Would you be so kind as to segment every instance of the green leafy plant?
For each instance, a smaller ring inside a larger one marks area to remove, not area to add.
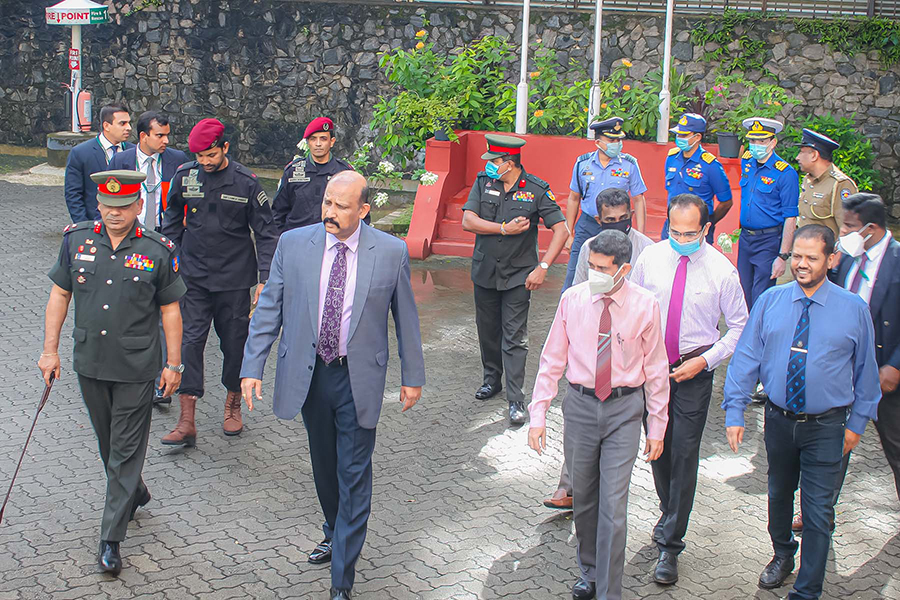
[[[812,115],[801,118],[798,123],[799,128],[789,124],[780,136],[782,141],[777,152],[783,159],[798,167],[796,158],[800,148],[799,144],[802,138],[802,128],[808,128],[827,136],[839,143],[841,147],[833,153],[834,164],[857,184],[860,190],[870,191],[882,185],[882,180],[879,173],[874,167],[875,154],[870,141],[860,133],[854,117],[836,117],[830,114],[820,116]]]
[[[398,191],[402,190],[402,181],[405,175],[414,181],[418,181],[420,185],[427,186],[435,184],[438,180],[438,175],[423,169],[419,169],[410,174],[398,170],[394,164],[388,160],[380,160],[377,165],[373,168],[372,154],[375,148],[373,142],[368,142],[356,149],[349,162],[354,169],[367,177],[370,185],[374,188],[380,190],[373,196],[372,203],[376,206],[382,206],[388,202],[389,198],[386,190]]]
[[[691,34],[692,43],[701,47],[711,42],[719,46],[715,49],[704,52],[703,59],[708,62],[715,62],[719,64],[719,69],[726,74],[738,71],[758,70],[767,75],[772,75],[764,65],[767,60],[767,51],[765,41],[751,38],[748,34],[738,34],[736,30],[740,27],[747,26],[766,18],[765,13],[755,13],[728,9],[720,16],[712,16],[695,24]],[[738,46],[738,52],[732,53],[730,47],[736,41]]]
[[[374,108],[372,126],[378,130],[377,143],[378,147],[395,160],[404,168],[411,162],[417,150],[422,147],[424,141],[438,130],[444,130],[452,142],[458,139],[452,125],[460,118],[461,110],[455,99],[443,100],[435,95],[422,97],[418,92],[405,91],[389,99],[381,98]]]
[[[744,120],[751,117],[772,118],[778,117],[786,106],[801,104],[801,100],[792,96],[783,88],[775,84],[762,84],[748,80],[737,74],[719,76],[706,94],[706,100],[718,116],[715,126],[710,132],[720,131],[741,134],[744,130],[742,124]]]

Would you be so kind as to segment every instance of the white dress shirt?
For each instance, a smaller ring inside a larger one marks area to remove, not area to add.
[[[867,262],[863,270],[863,274],[857,294],[868,304],[870,300],[872,292],[886,249],[892,238],[890,230],[886,232],[882,239],[872,247],[865,251]],[[857,272],[862,257],[855,259],[849,270],[846,278],[844,282],[844,287],[849,290],[852,282]]]
[[[119,151],[122,149],[121,145],[117,145],[112,143],[102,134],[98,135],[98,140],[105,154],[107,166],[114,155],[113,151],[113,147],[116,146],[118,147]]]
[[[136,149],[137,170],[148,176],[151,168],[156,171],[156,182],[155,186],[148,187],[146,183],[142,183],[140,196],[144,200],[144,204],[142,212],[139,216],[140,221],[147,227],[151,229],[156,229],[159,225],[162,209],[160,205],[162,176],[161,169],[160,156],[158,153],[149,156],[143,153],[138,145]],[[156,219],[156,223],[147,223],[146,219],[148,212],[148,205],[152,201],[156,207],[155,211]]]
[[[701,355],[708,364],[708,370],[713,370],[733,353],[742,332],[748,320],[748,312],[737,270],[727,258],[703,240],[699,250],[689,255],[679,333],[679,354],[684,355],[709,344],[713,346]],[[652,292],[660,304],[664,329],[667,322],[670,299],[676,271],[681,255],[674,251],[667,239],[644,249],[633,268],[630,281]],[[720,340],[719,319],[724,315],[728,330]]]

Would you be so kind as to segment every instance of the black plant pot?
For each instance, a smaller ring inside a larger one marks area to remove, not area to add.
[[[729,132],[718,132],[717,135],[719,150],[719,154],[721,158],[737,158],[740,154],[740,140],[737,134]]]
[[[435,130],[434,135],[435,140],[440,141],[449,141],[449,137],[443,128],[439,128]]]

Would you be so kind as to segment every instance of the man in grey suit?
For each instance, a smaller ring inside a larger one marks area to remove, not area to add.
[[[382,406],[388,358],[388,310],[394,315],[402,375],[400,399],[405,412],[419,400],[425,376],[418,316],[411,285],[408,251],[404,242],[360,222],[369,212],[367,181],[357,172],[345,171],[334,176],[326,187],[322,208],[322,223],[291,230],[281,236],[272,262],[270,276],[251,321],[241,373],[243,398],[252,412],[254,398],[260,401],[264,364],[273,343],[283,328],[277,359],[273,408],[276,417],[293,420],[300,412],[308,433],[315,486],[325,518],[324,539],[308,557],[315,564],[331,561],[331,599],[349,599],[354,579],[354,568],[364,542],[372,492],[372,455],[375,443],[375,429]]]

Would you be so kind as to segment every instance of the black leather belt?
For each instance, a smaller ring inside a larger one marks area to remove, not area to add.
[[[769,401],[768,405],[775,410],[787,418],[794,421],[801,422],[805,422],[812,420],[837,414],[842,414],[846,415],[847,407],[836,407],[827,411],[818,414],[796,413],[784,409]]]
[[[754,229],[741,228],[741,234],[746,233],[747,235],[754,236],[767,234],[771,233],[782,232],[782,226],[774,226],[774,227],[752,230]]]
[[[634,387],[617,387],[612,389],[611,394],[604,400],[616,399],[636,392],[642,388]],[[591,388],[587,388],[581,385],[569,383],[569,386],[573,389],[585,395],[596,396],[595,389]]]
[[[706,352],[713,347],[713,344],[709,344],[711,345],[702,346],[690,352],[680,356],[679,359],[670,365],[670,370],[673,370],[679,367],[689,360],[700,356]]]
[[[347,356],[339,356],[330,362],[326,363],[318,353],[315,359],[324,366],[329,368],[342,367],[342,368],[347,366]]]

